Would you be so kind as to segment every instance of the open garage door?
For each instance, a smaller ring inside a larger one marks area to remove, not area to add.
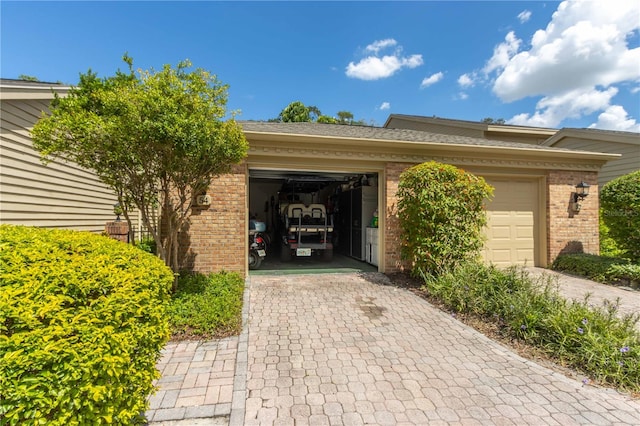
[[[486,229],[487,240],[484,250],[484,258],[486,262],[490,262],[497,266],[520,265],[535,266],[537,262],[536,255],[536,249],[538,245],[537,233],[539,210],[538,184],[536,180],[526,180],[486,178],[487,182],[495,188],[493,200],[487,205],[487,217],[488,221]]]
[[[249,169],[249,216],[252,221],[259,222],[268,241],[267,254],[261,265],[251,273],[268,273],[274,271],[308,271],[313,269],[343,271],[377,271],[378,247],[377,241],[368,230],[372,225],[374,214],[378,208],[377,173],[326,172],[262,169]]]

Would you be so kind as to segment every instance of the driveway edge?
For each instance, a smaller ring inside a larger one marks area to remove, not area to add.
[[[245,414],[245,407],[247,395],[248,351],[248,342],[249,330],[248,326],[250,302],[250,290],[251,284],[249,275],[245,280],[245,285],[243,295],[242,322],[242,331],[239,337],[237,349],[236,364],[236,370],[233,385],[233,391],[231,409],[229,421],[229,426],[240,426],[244,424]]]

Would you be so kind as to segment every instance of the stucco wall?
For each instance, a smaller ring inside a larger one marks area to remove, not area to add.
[[[549,171],[547,175],[547,235],[548,259],[549,265],[560,253],[572,253],[581,252],[599,254],[599,232],[598,213],[599,205],[597,173],[593,172]],[[571,210],[572,195],[575,191],[575,185],[583,180],[591,185],[589,195],[581,202],[582,208],[578,213]]]

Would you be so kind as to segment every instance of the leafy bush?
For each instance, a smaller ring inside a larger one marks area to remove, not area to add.
[[[589,254],[579,253],[581,254],[573,254],[559,255],[551,265],[551,269],[585,277],[603,283],[617,283],[619,280],[625,284],[630,284],[634,282],[640,281],[640,265],[631,263],[626,259],[600,256]]]
[[[244,281],[238,273],[221,273],[208,275],[196,274],[184,275],[180,277],[177,291],[173,296],[169,310],[170,321],[173,336],[177,338],[190,337],[222,337],[237,334],[241,329],[241,316],[243,297]]]
[[[626,255],[635,262],[640,262],[640,169],[638,171],[616,178],[603,186],[600,196],[604,223],[609,229],[609,236],[614,239],[618,246],[626,251]]]
[[[129,424],[142,423],[148,395],[154,390],[152,381],[159,376],[155,366],[169,332],[166,311],[173,275],[162,261],[131,246],[97,235],[81,232],[41,229],[0,225],[0,416],[3,424],[18,425],[46,424],[51,425],[112,423]]]
[[[155,241],[152,237],[147,237],[135,243],[135,246],[144,251],[148,253],[157,254],[157,245]]]
[[[503,270],[479,264],[469,263],[436,277],[425,275],[425,290],[454,312],[474,315],[495,323],[505,335],[523,340],[539,348],[560,362],[581,370],[600,382],[607,383],[635,392],[640,391],[640,335],[634,327],[640,319],[640,314],[617,317],[617,304],[606,304],[601,307],[592,307],[588,299],[578,302],[568,302],[558,295],[557,284],[550,276],[533,279],[524,269],[514,268]]]
[[[604,222],[603,217],[605,213],[602,209],[600,209],[599,220],[599,225],[600,255],[606,257],[611,257],[620,258],[625,255],[625,250],[621,249],[617,244],[615,240],[610,236],[610,232],[608,227]]]
[[[400,177],[398,196],[398,212],[402,234],[402,258],[411,262],[411,268],[414,275],[425,273],[437,275],[453,268],[468,259],[476,257],[483,244],[483,227],[486,223],[486,216],[483,203],[492,195],[493,189],[480,177],[475,176],[453,166],[434,162],[427,162],[405,170]]]

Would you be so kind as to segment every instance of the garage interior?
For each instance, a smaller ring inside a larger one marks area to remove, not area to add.
[[[265,227],[263,234],[267,236],[267,255],[259,267],[251,271],[252,274],[284,273],[302,270],[307,273],[316,270],[323,272],[377,271],[379,247],[378,242],[377,216],[379,207],[378,196],[378,174],[374,172],[367,173],[258,169],[249,169],[249,221],[263,222]],[[326,216],[327,247],[332,247],[332,253],[327,250],[291,250],[292,256],[287,255],[288,249],[284,242],[289,234],[286,223],[287,205],[303,205],[307,208],[321,205]]]

